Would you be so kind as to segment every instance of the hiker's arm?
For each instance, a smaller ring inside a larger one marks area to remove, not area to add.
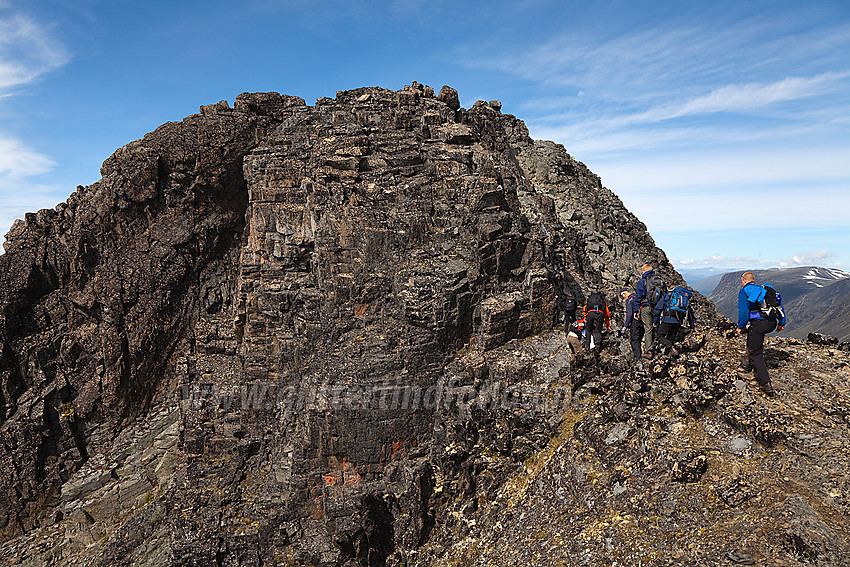
[[[646,295],[646,286],[645,279],[641,278],[638,282],[636,286],[635,293],[635,301],[640,304]]]
[[[749,319],[749,303],[744,289],[740,289],[738,296],[738,314],[737,331],[739,335],[744,327],[745,327]]]

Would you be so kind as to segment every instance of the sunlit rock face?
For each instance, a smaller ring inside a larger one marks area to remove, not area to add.
[[[649,564],[769,561],[838,565],[847,557],[847,492],[840,444],[847,441],[846,351],[839,344],[774,341],[766,353],[780,396],[765,399],[737,366],[742,346],[710,303],[697,295],[698,330],[680,342],[682,355],[633,365],[626,341],[608,332],[598,355],[573,357],[559,322],[559,297],[571,290],[582,300],[592,288],[606,292],[617,327],[624,317],[618,291],[633,288],[646,261],[670,283],[683,283],[641,224],[591,171],[556,144],[531,140],[524,125],[493,101],[462,109],[456,91],[413,84],[397,92],[373,87],[341,92],[310,107],[300,98],[269,93],[239,95],[232,107],[223,101],[119,149],[104,164],[100,181],[13,226],[1,257],[0,453],[0,563],[23,565],[394,565]]]

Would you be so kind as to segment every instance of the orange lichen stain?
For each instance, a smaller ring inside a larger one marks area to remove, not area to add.
[[[355,484],[361,482],[362,478],[353,465],[351,465],[343,458],[341,470],[332,471],[323,475],[323,479],[326,486],[346,485]]]
[[[408,440],[398,440],[393,443],[390,458],[392,460],[406,456],[407,450],[406,445]]]

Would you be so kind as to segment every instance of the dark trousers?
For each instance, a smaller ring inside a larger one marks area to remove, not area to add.
[[[584,348],[589,351],[590,345],[590,338],[593,337],[594,344],[594,348],[601,349],[602,330],[605,316],[604,313],[596,311],[591,311],[587,313],[586,320],[584,341]]]
[[[629,325],[629,337],[630,343],[633,353],[634,359],[637,360],[641,358],[641,345],[645,330],[641,321],[633,319]]]
[[[764,358],[763,351],[765,335],[775,330],[777,322],[765,319],[754,319],[749,322],[749,328],[746,341],[747,347],[747,352],[750,362],[755,369],[757,378],[760,385],[763,386],[770,384],[770,379]]]
[[[682,325],[675,323],[660,323],[657,328],[657,336],[658,340],[665,348],[669,348],[673,347],[673,342],[677,337]]]

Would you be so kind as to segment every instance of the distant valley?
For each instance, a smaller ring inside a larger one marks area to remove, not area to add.
[[[850,274],[841,270],[818,267],[800,267],[784,269],[754,270],[757,283],[769,283],[777,289],[782,297],[789,323],[784,331],[792,337],[805,338],[811,331],[834,336],[843,341],[850,340]],[[708,297],[722,313],[734,321],[737,319],[737,300],[742,270],[722,275]],[[705,292],[693,285],[698,291]],[[701,280],[694,280],[698,285]]]
[[[686,281],[689,287],[707,296],[712,292],[726,272],[722,269],[710,267],[704,268],[677,268],[677,271]]]

